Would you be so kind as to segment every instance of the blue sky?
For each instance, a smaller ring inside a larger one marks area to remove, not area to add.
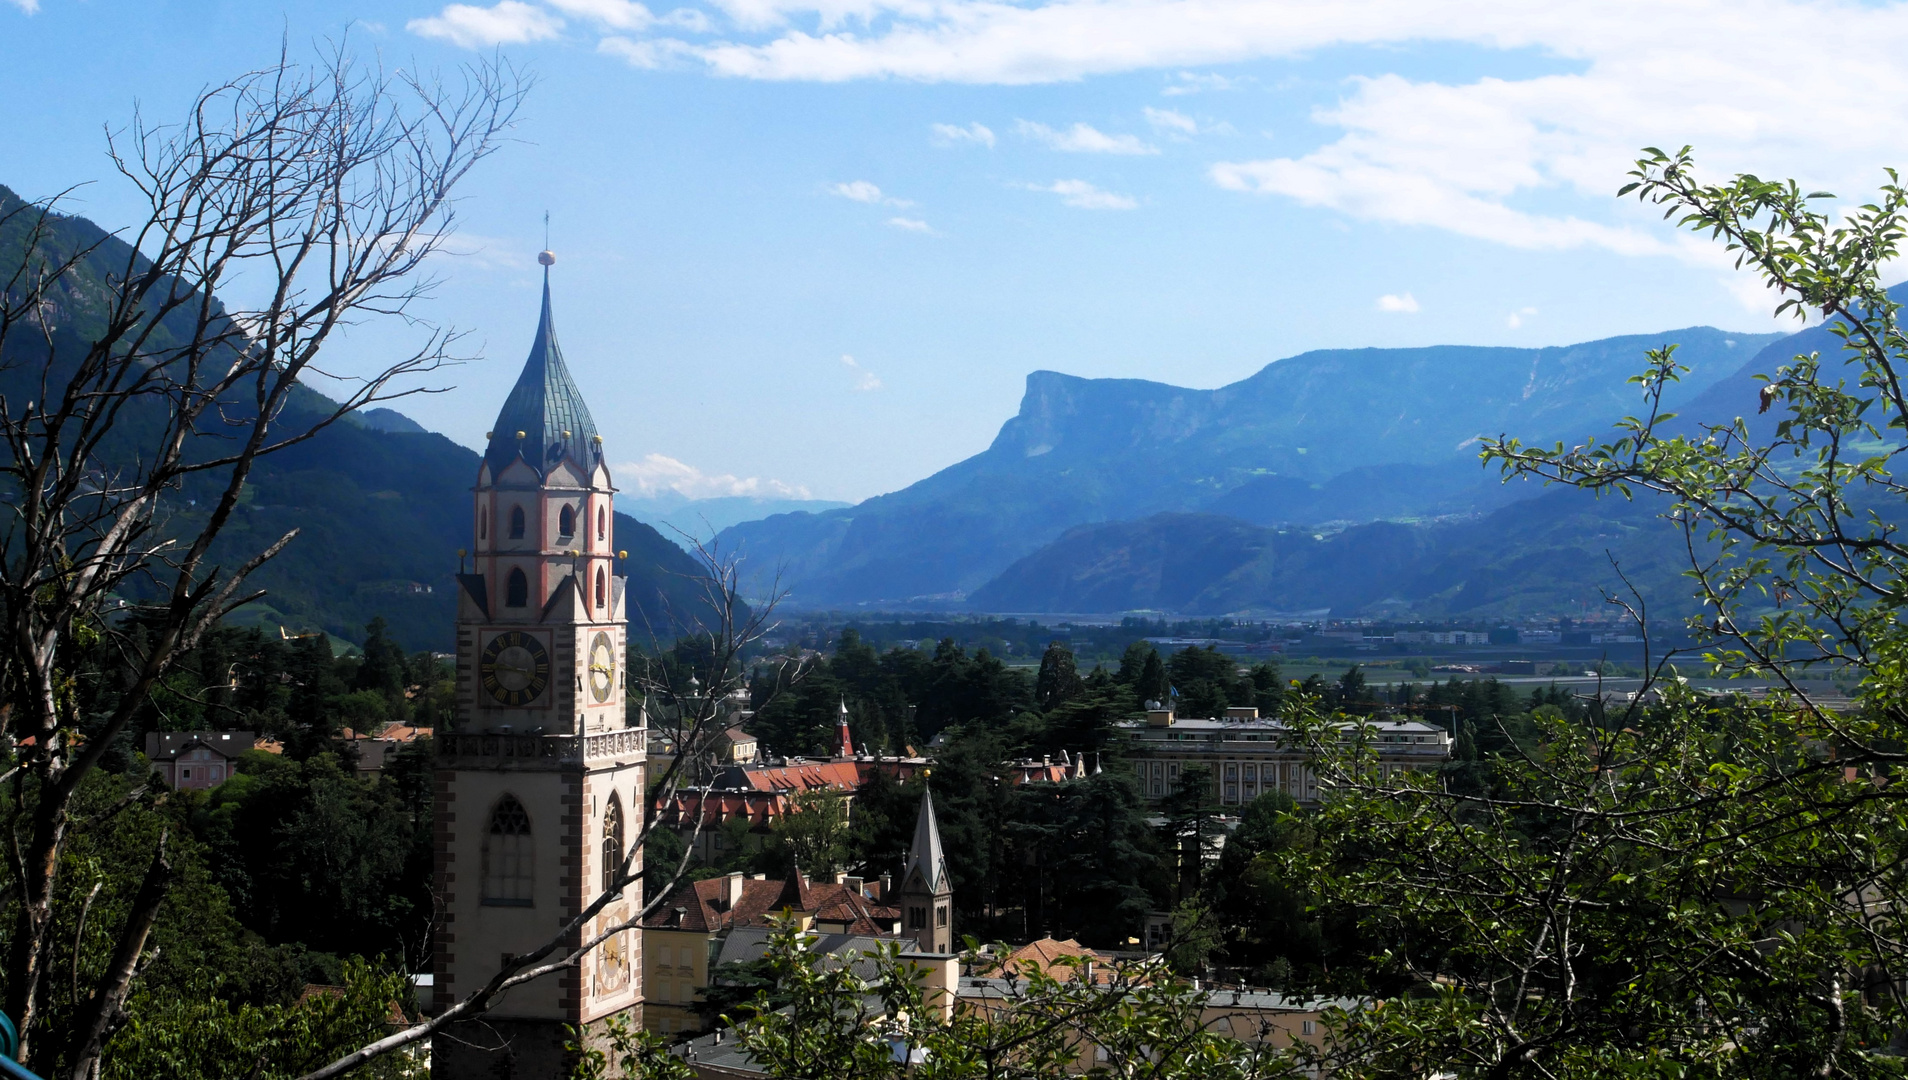
[[[1898,159],[1908,104],[1908,11],[1899,5],[1690,0],[1682,4],[1227,0],[722,0],[670,9],[616,0],[301,4],[0,0],[0,181],[33,198],[84,183],[67,205],[111,228],[133,221],[137,205],[106,164],[103,131],[132,116],[175,117],[200,85],[270,61],[283,35],[297,52],[348,27],[358,52],[411,68],[450,68],[496,48],[541,78],[512,143],[463,189],[462,231],[428,315],[468,331],[483,357],[448,374],[455,390],[400,406],[428,426],[476,446],[519,366],[534,324],[542,213],[551,212],[560,336],[627,488],[858,499],[899,487],[983,448],[1014,409],[1031,369],[1217,387],[1307,348],[1451,343],[1546,345],[1698,324],[1767,330],[1769,302],[1715,250],[1612,198],[1637,146],[1691,144],[1718,174],[1742,169],[1858,194]],[[340,345],[337,365],[367,365],[398,346],[401,329],[370,323]]]

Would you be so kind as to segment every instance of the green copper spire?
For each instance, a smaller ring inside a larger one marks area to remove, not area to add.
[[[590,413],[564,364],[554,327],[548,269],[555,258],[546,252],[539,256],[545,267],[541,315],[535,338],[523,371],[498,415],[485,455],[494,479],[519,455],[542,477],[567,458],[585,473],[601,461],[602,451]]]

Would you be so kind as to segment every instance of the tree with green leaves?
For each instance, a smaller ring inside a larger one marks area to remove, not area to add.
[[[938,991],[927,988],[923,974],[891,947],[848,958],[813,951],[792,920],[776,924],[765,957],[775,988],[725,1017],[754,1067],[779,1080],[901,1080],[908,1076],[946,1080],[1033,1080],[1079,1072],[1125,1080],[1293,1080],[1309,1074],[1310,1055],[1301,1046],[1233,1039],[1207,1019],[1211,997],[1157,960],[1106,963],[1088,979],[1083,958],[1063,957],[1051,966],[1006,961],[1004,945],[984,954],[971,948],[962,958],[963,967],[987,986],[987,996],[948,1010]]]
[[[1760,375],[1760,390],[1736,417],[1675,417],[1663,402],[1680,373],[1672,346],[1650,352],[1637,410],[1609,440],[1536,448],[1507,437],[1487,442],[1484,456],[1507,469],[1608,497],[1652,499],[1687,554],[1700,612],[1689,621],[1701,652],[1680,657],[1652,651],[1646,692],[1628,700],[1593,699],[1578,713],[1545,705],[1531,714],[1528,734],[1486,754],[1489,784],[1463,787],[1379,767],[1375,731],[1314,709],[1289,712],[1330,795],[1308,822],[1317,842],[1279,857],[1287,879],[1312,882],[1319,907],[1351,920],[1372,945],[1365,965],[1337,976],[1390,999],[1385,1007],[1342,1015],[1332,1032],[1332,1066],[1338,1076],[1581,1077],[1605,1076],[1854,1077],[1900,1076],[1908,943],[1908,751],[1908,634],[1899,615],[1908,587],[1908,548],[1897,536],[1908,488],[1892,471],[1908,440],[1908,335],[1878,274],[1895,260],[1908,225],[1908,193],[1891,179],[1873,203],[1836,210],[1795,185],[1745,175],[1717,185],[1699,182],[1690,154],[1646,151],[1626,188],[1685,228],[1711,236],[1775,294],[1778,312],[1822,320],[1810,350]],[[1770,680],[1776,691],[1761,697],[1698,692],[1670,663],[1714,674]],[[1847,706],[1815,697],[1810,676],[1855,679],[1856,699]],[[1647,628],[1641,599],[1614,590],[1611,599]]]

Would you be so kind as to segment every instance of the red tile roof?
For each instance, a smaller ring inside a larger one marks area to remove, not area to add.
[[[784,881],[748,878],[741,880],[741,895],[732,908],[728,906],[731,881],[727,876],[683,884],[641,925],[651,928],[710,933],[737,927],[766,925],[770,915],[786,910],[804,912],[819,922],[845,923],[849,933],[890,933],[900,916],[898,910],[881,906],[840,883],[810,883],[803,877],[793,875]],[[683,909],[678,923],[675,908]]]
[[[1084,969],[1055,963],[1062,957],[1075,957],[1095,963],[1096,969],[1092,977],[1095,983],[1110,982],[1111,974],[1105,968],[1110,958],[1080,944],[1074,939],[1057,940],[1050,937],[1044,937],[1013,950],[1005,959],[1006,963],[1022,970],[1033,967],[1062,982],[1073,980]]]

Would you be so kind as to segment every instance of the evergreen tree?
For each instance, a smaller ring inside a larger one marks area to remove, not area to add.
[[[1085,687],[1078,673],[1074,654],[1066,644],[1056,640],[1049,644],[1042,657],[1035,683],[1035,704],[1043,711],[1049,712],[1083,695]]]

